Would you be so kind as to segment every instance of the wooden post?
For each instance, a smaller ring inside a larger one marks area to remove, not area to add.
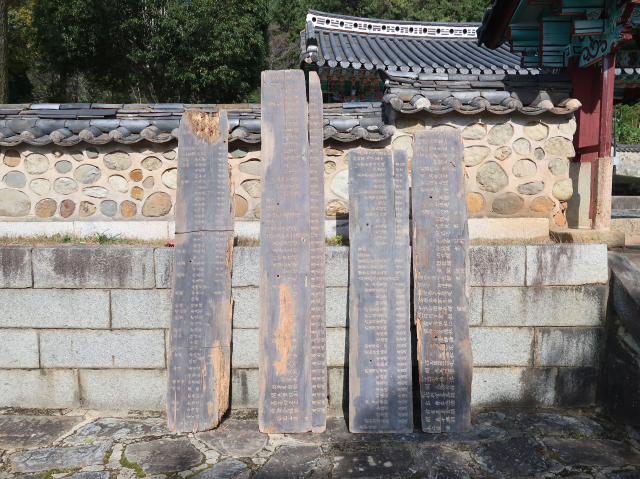
[[[596,158],[595,180],[594,184],[595,192],[593,205],[594,217],[593,228],[597,230],[609,230],[611,221],[611,196],[612,192],[613,158],[611,157]]]

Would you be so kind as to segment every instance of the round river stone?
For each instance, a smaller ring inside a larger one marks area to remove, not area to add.
[[[513,145],[512,145],[517,154],[522,155],[528,155],[531,151],[531,146],[529,141],[523,138],[521,138],[514,141]]]
[[[72,200],[66,199],[61,202],[60,209],[60,214],[63,218],[67,218],[69,217],[74,213],[75,209],[75,204]]]
[[[0,216],[18,217],[30,214],[31,202],[26,194],[22,191],[11,189],[0,189]]]
[[[155,181],[153,177],[152,176],[148,176],[142,183],[143,187],[147,189],[153,188]]]
[[[453,126],[446,124],[437,124],[439,125],[434,125],[432,128],[432,130],[437,131],[453,131],[457,130],[457,128]]]
[[[482,210],[484,206],[485,202],[484,197],[479,193],[475,192],[471,192],[467,194],[467,207],[469,213],[476,213]]]
[[[144,197],[144,190],[138,186],[134,186],[132,189],[130,194],[133,199],[139,200],[141,201]]]
[[[486,125],[479,123],[475,123],[468,126],[463,130],[462,135],[463,139],[474,140],[479,140],[485,137],[487,133]]]
[[[507,215],[514,214],[518,212],[522,209],[524,205],[524,201],[521,197],[514,193],[510,192],[503,194],[494,199],[492,207],[494,212],[498,214]]]
[[[329,147],[328,147],[324,149],[324,154],[328,156],[342,156],[344,152],[341,150]]]
[[[512,149],[507,146],[503,146],[501,147],[496,149],[494,153],[494,157],[499,160],[502,161],[506,159],[512,154]]]
[[[325,214],[328,216],[338,216],[347,215],[349,212],[349,208],[347,203],[341,200],[332,200],[327,203],[325,210]]]
[[[566,218],[562,212],[563,211],[558,211],[554,216],[554,220],[557,225],[562,227],[566,226],[567,222],[566,223]]]
[[[520,185],[519,185],[517,189],[518,193],[525,195],[534,195],[539,193],[543,188],[545,184],[541,181],[535,181],[537,182],[532,182]]]
[[[83,193],[88,196],[98,198],[102,198],[107,197],[108,193],[107,189],[102,187],[88,187],[83,189]]]
[[[406,136],[401,136],[395,139],[392,144],[392,149],[397,150],[402,150],[407,151],[408,155],[411,156],[412,144],[413,138],[410,136],[404,135]],[[346,159],[348,158],[348,154],[345,158]]]
[[[82,152],[78,150],[72,150],[70,153],[71,156],[75,161],[80,162],[84,161],[84,157]]]
[[[332,161],[327,161],[325,162],[324,163],[324,170],[325,174],[329,174],[333,173],[336,169],[336,163]]]
[[[146,217],[160,217],[168,214],[172,206],[172,201],[169,194],[162,192],[156,192],[149,196],[142,207],[142,215]]]
[[[529,209],[535,212],[548,213],[554,209],[555,203],[550,198],[546,197],[537,197],[531,204]]]
[[[90,184],[95,182],[101,177],[102,173],[98,167],[87,164],[82,165],[76,169],[73,175],[76,180],[83,184]]]
[[[93,147],[90,147],[86,149],[87,156],[89,159],[93,159],[98,158],[99,154],[97,149]]]
[[[261,205],[259,204],[255,206],[254,211],[254,216],[258,219],[260,219],[261,209]]]
[[[545,139],[548,134],[548,128],[545,124],[538,121],[533,121],[525,124],[523,128],[525,136],[530,139],[535,141],[539,141]]]
[[[515,176],[519,178],[525,178],[530,177],[535,175],[537,171],[537,166],[533,161],[526,159],[521,159],[514,164],[512,171]]]
[[[505,188],[508,184],[508,176],[504,171],[497,163],[490,161],[481,166],[478,170],[476,177],[476,181],[479,187],[484,190],[495,193]]]
[[[556,176],[565,174],[567,172],[569,164],[567,160],[556,158],[554,159],[550,160],[548,167],[551,173]]]
[[[132,160],[129,154],[125,152],[121,151],[115,151],[104,156],[103,160],[105,165],[108,169],[120,171],[130,168],[132,164]]]
[[[539,161],[545,158],[545,153],[543,149],[541,148],[536,148],[534,151],[534,155],[535,159]]]
[[[334,194],[340,198],[347,200],[349,199],[348,171],[348,169],[343,170],[335,174],[331,182],[331,190]]]
[[[121,203],[121,215],[126,218],[129,218],[135,216],[137,212],[137,206],[134,202],[127,200],[126,200]]]
[[[57,204],[55,200],[48,198],[49,199],[44,199],[37,203],[35,209],[35,215],[41,218],[45,218],[52,217],[55,213],[57,209]]]
[[[26,184],[26,177],[22,172],[18,171],[9,171],[4,177],[4,181],[7,186],[14,188],[23,188]]]
[[[43,155],[33,153],[35,154],[28,155],[25,159],[25,169],[27,173],[32,174],[40,174],[46,172],[49,168],[49,161],[47,157]]]
[[[56,171],[63,174],[68,172],[71,171],[72,167],[72,163],[68,161],[64,160],[60,161],[58,161],[55,166]]]
[[[247,180],[241,183],[241,185],[246,192],[253,198],[260,198],[261,195],[260,180],[256,180],[252,179],[253,180]]]
[[[81,201],[79,209],[79,213],[80,217],[88,217],[94,214],[96,210],[96,206],[92,203],[87,201]]]
[[[161,178],[164,185],[171,189],[177,189],[177,172],[178,172],[177,168],[173,168],[167,170],[163,173]]]
[[[21,160],[21,158],[20,153],[14,150],[9,150],[5,153],[4,160],[4,164],[5,164],[10,167],[15,167],[19,165]]]
[[[488,157],[490,153],[490,149],[485,146],[471,146],[465,148],[463,154],[464,162],[465,166],[471,167],[480,164],[484,159]]]
[[[566,138],[558,137],[553,137],[548,140],[545,144],[545,149],[548,154],[555,156],[563,156],[569,158],[575,157],[575,150],[572,142]]]
[[[261,176],[261,164],[260,160],[253,159],[244,162],[239,165],[239,170],[244,173],[249,174],[256,176]]]
[[[114,201],[110,200],[106,200],[101,203],[100,208],[102,214],[106,216],[111,217],[115,216],[117,212],[117,203]]]
[[[123,192],[123,193],[128,191],[128,184],[127,180],[123,177],[118,175],[114,175],[109,178],[109,185],[115,190],[119,192]]]
[[[233,149],[229,152],[233,158],[241,158],[247,155],[249,151],[250,150],[246,147],[238,147]]]
[[[248,209],[248,203],[246,199],[239,195],[234,195],[234,201],[235,217],[241,217],[245,215],[247,213]]]
[[[177,154],[175,150],[170,150],[163,152],[163,156],[168,160],[173,160],[176,158]]]
[[[573,187],[571,178],[566,178],[555,183],[552,190],[552,193],[554,197],[561,201],[566,201],[570,199],[573,194]]]
[[[31,181],[30,184],[30,189],[39,196],[43,196],[47,194],[51,189],[51,185],[50,181],[46,179],[39,178]]]
[[[573,118],[563,120],[563,121],[558,124],[558,128],[561,132],[566,134],[568,135],[572,135],[576,132],[577,126],[576,120],[575,117],[571,117]]]
[[[130,177],[132,181],[137,182],[141,181],[143,177],[143,173],[141,169],[134,169],[129,173],[129,177]]]
[[[513,126],[509,123],[503,123],[494,126],[490,131],[488,139],[488,143],[492,145],[502,145],[508,141],[513,135],[514,131]]]
[[[162,161],[156,157],[152,156],[149,156],[142,161],[142,166],[143,168],[151,171],[156,170],[162,167]]]
[[[76,182],[71,178],[63,177],[64,178],[59,178],[55,180],[54,185],[54,190],[58,193],[62,195],[66,195],[74,193],[78,190],[78,186]]]
[[[397,118],[395,123],[396,129],[402,132],[407,133],[411,133],[415,131],[424,130],[425,126],[424,122],[418,118],[412,117],[404,117],[402,118]]]

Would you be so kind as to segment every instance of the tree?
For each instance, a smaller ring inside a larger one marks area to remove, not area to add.
[[[7,103],[9,94],[8,89],[8,0],[0,0],[0,103]]]
[[[241,101],[259,85],[260,71],[264,68],[268,45],[268,12],[266,0],[232,0],[225,2],[217,0],[75,0],[35,0],[34,15],[35,39],[41,55],[59,75],[59,86],[55,95],[62,102],[67,98],[69,76],[82,73],[93,91],[107,91],[114,95],[151,102],[219,103]]]

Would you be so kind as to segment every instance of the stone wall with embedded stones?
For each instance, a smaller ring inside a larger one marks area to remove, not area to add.
[[[131,146],[112,143],[101,146],[84,146],[70,148],[22,145],[18,147],[0,149],[0,216],[3,221],[31,219],[56,220],[81,220],[134,219],[141,220],[164,219],[173,216],[173,210],[177,178],[177,141],[164,144],[142,143]]]
[[[567,202],[573,192],[569,172],[569,160],[575,156],[572,140],[576,127],[575,117],[553,115],[527,116],[520,113],[508,115],[467,116],[456,113],[439,116],[401,115],[395,121],[397,131],[390,139],[379,143],[360,141],[344,143],[334,140],[325,141],[325,198],[327,219],[348,215],[348,155],[352,148],[406,149],[411,159],[413,132],[422,129],[457,129],[461,131],[464,145],[464,162],[467,179],[467,200],[470,217],[549,217],[554,225],[565,226]],[[88,221],[173,219],[179,148],[176,141],[160,145],[148,142],[127,146],[111,143],[101,146],[87,146],[73,149],[25,146],[0,150],[0,217],[5,221],[30,219]],[[234,177],[236,217],[240,220],[258,220],[260,216],[260,144],[232,142],[229,147],[229,159]]]
[[[616,174],[628,176],[640,176],[640,145],[630,145],[629,151],[625,151],[624,145],[620,145],[615,154],[620,157],[619,163],[616,167]]]

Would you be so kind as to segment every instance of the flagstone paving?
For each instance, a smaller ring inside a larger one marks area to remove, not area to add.
[[[15,409],[0,409],[0,479],[138,479],[144,476],[150,479],[293,479],[386,478],[472,479],[507,478],[640,479],[640,435],[638,428],[626,427],[608,420],[593,409],[582,411],[520,410],[508,409],[475,411],[469,433],[429,435],[418,430],[408,434],[350,434],[344,418],[329,418],[324,434],[261,434],[253,411],[234,411],[216,430],[194,434],[173,434],[167,429],[164,416],[154,413],[131,412],[115,418],[98,411],[23,411]]]

